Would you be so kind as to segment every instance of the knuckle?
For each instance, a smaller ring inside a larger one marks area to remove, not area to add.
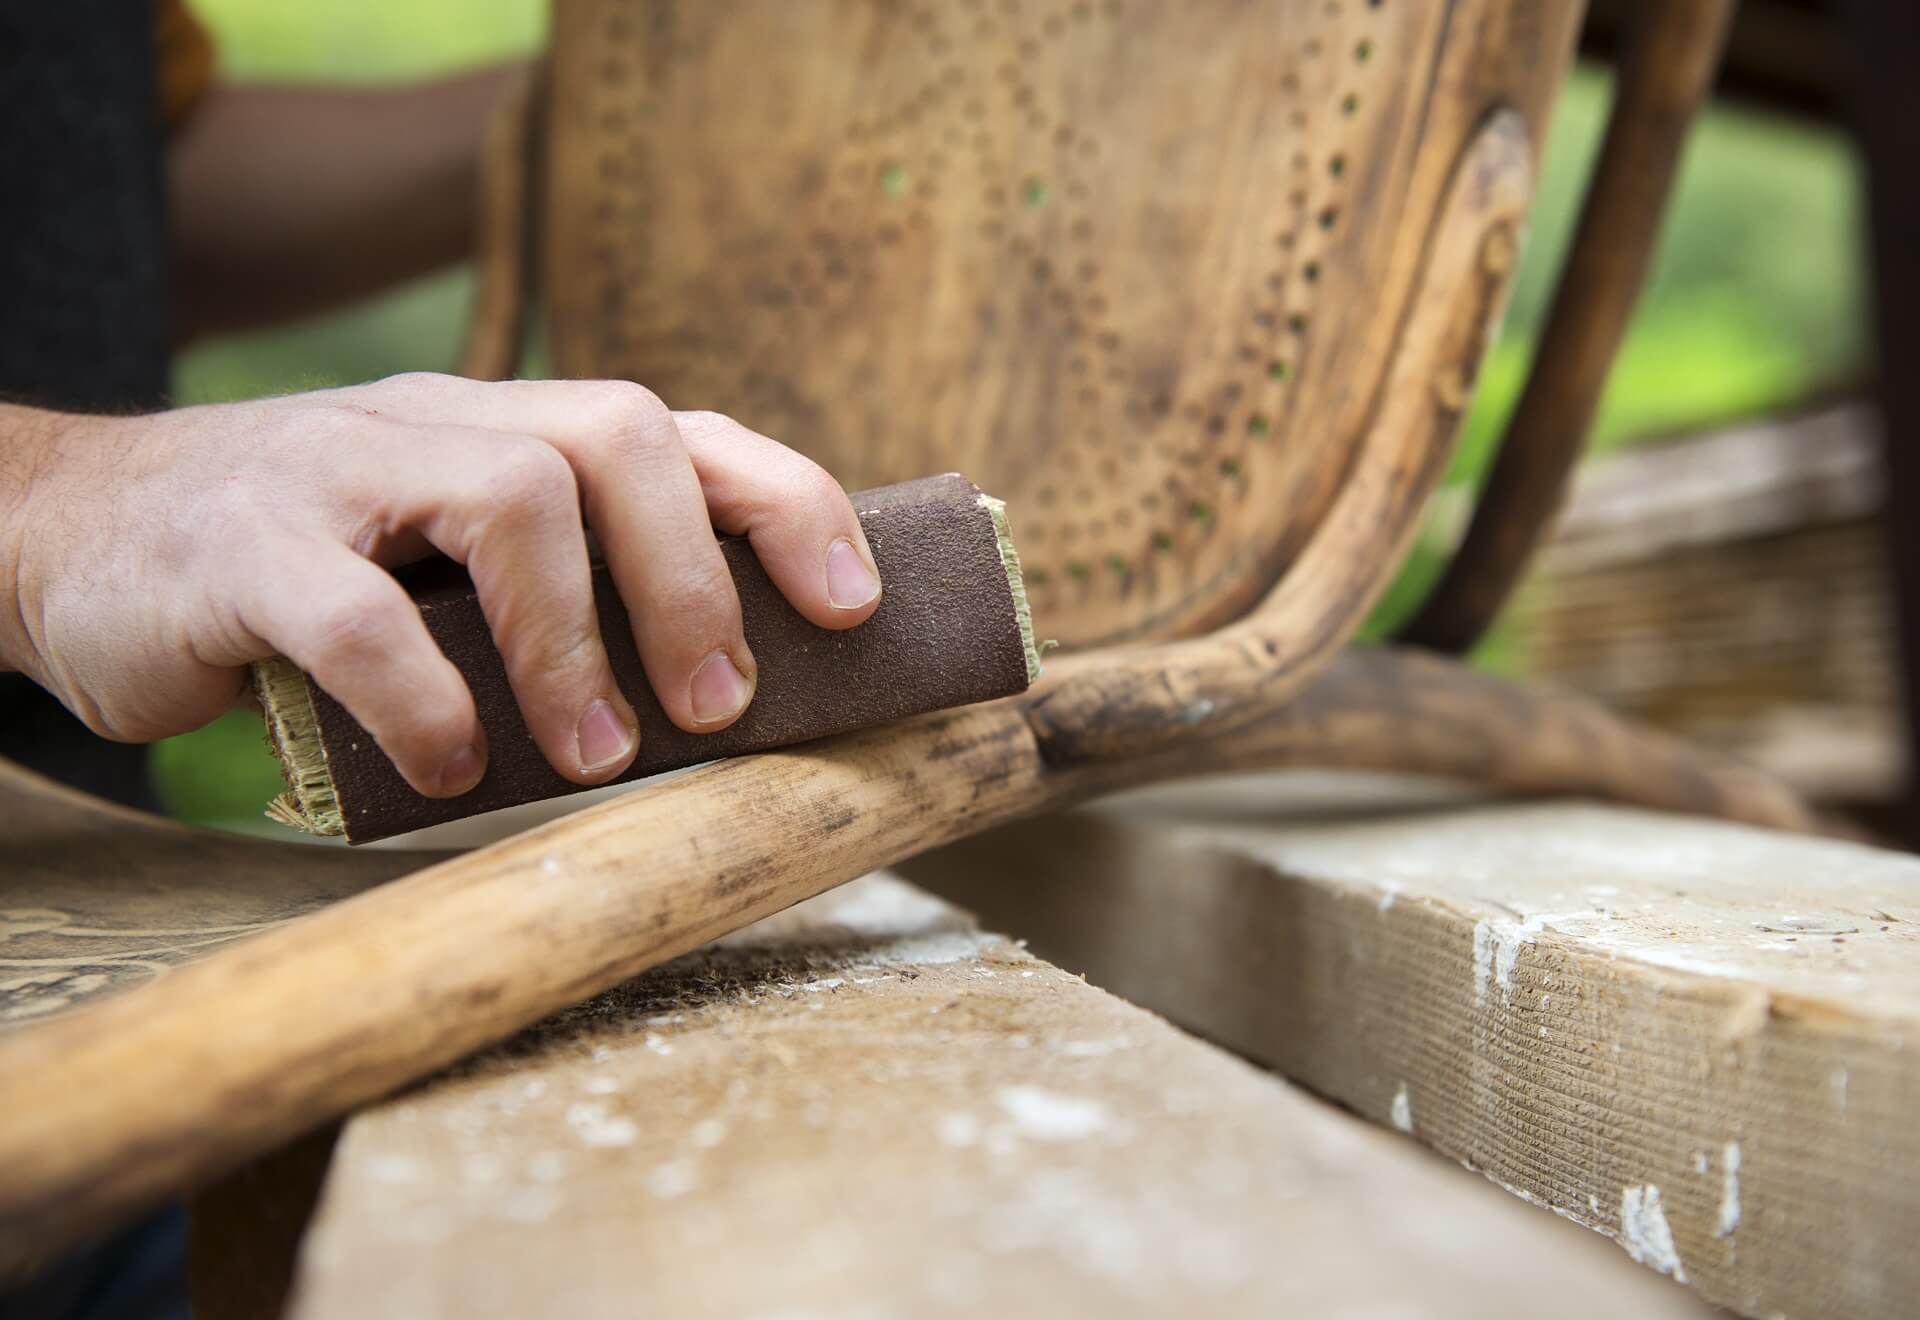
[[[725,414],[709,410],[694,410],[674,413],[675,420],[682,434],[690,438],[711,439],[722,439],[736,433],[744,433],[746,428]]]
[[[410,708],[411,735],[421,744],[438,748],[452,748],[463,744],[471,735],[472,722],[462,702],[454,694],[438,694],[417,700]]]
[[[653,391],[634,382],[612,380],[590,383],[593,394],[589,404],[596,422],[595,430],[604,444],[630,458],[662,451],[673,442],[676,436],[673,414]]]
[[[769,456],[765,479],[743,494],[749,506],[749,520],[756,526],[797,526],[802,522],[817,518],[840,524],[849,506],[845,490],[823,467],[795,451],[782,449]]]
[[[313,644],[318,657],[345,662],[373,658],[386,650],[396,630],[399,606],[386,593],[360,590],[345,592],[318,605],[312,612]]]
[[[409,371],[388,376],[374,383],[373,388],[393,393],[416,394],[440,389],[448,378],[442,374],[426,371]]]
[[[793,468],[790,477],[794,497],[825,511],[836,513],[850,506],[846,492],[827,470],[812,460],[789,450],[792,455]]]
[[[590,619],[569,616],[552,618],[544,627],[529,631],[518,648],[526,659],[533,661],[544,681],[597,678],[602,665],[600,643],[596,624]]]
[[[560,452],[544,442],[529,437],[501,444],[488,461],[477,494],[483,505],[497,515],[512,516],[541,515],[574,505],[578,498],[577,486],[571,466]]]
[[[739,608],[731,578],[721,566],[710,568],[688,568],[665,579],[652,591],[650,603],[657,617],[684,621],[687,629],[705,636],[716,629],[729,632],[738,630]]]

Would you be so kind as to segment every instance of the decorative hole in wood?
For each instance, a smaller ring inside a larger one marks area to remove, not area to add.
[[[957,467],[1009,502],[1042,631],[1077,644],[1181,630],[1222,610],[1245,563],[1286,563],[1287,529],[1311,517],[1343,466],[1331,399],[1373,383],[1383,347],[1360,342],[1391,235],[1425,204],[1403,198],[1427,73],[1492,0],[1459,0],[1457,20],[1414,7],[1303,0],[1200,0],[1167,8],[1098,0],[899,2],[882,0],[557,0],[555,98],[584,106],[588,138],[619,153],[570,175],[549,209],[554,363],[562,374],[640,378],[677,407],[714,407],[815,456],[851,488]],[[575,149],[556,127],[556,159]]]

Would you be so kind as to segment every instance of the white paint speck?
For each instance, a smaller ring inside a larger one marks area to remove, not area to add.
[[[1694,1166],[1696,1173],[1704,1175],[1709,1171],[1709,1158],[1706,1152],[1703,1150],[1694,1152]]]
[[[467,1181],[482,1184],[489,1184],[499,1181],[502,1176],[503,1171],[497,1159],[487,1154],[477,1154],[467,1158],[462,1164],[462,1174]]]
[[[550,855],[543,858],[541,865],[542,871],[548,875],[557,875],[561,873],[562,867],[557,857]]]
[[[706,1118],[697,1123],[692,1130],[691,1139],[694,1146],[701,1149],[710,1149],[720,1144],[726,1136],[727,1126],[722,1120],[715,1118]]]
[[[657,1034],[649,1031],[644,1038],[644,1046],[650,1051],[662,1056],[669,1055],[673,1052],[673,1047]]]
[[[1650,1184],[1623,1188],[1620,1218],[1620,1241],[1634,1260],[1684,1283],[1686,1276],[1661,1204],[1661,1193],[1657,1186]]]
[[[1390,1118],[1393,1127],[1403,1133],[1413,1133],[1413,1124],[1410,1098],[1407,1086],[1403,1081],[1398,1087],[1391,1103]]]
[[[1729,1142],[1724,1146],[1722,1154],[1723,1170],[1723,1190],[1715,1233],[1716,1237],[1723,1238],[1732,1235],[1739,1226],[1741,1219],[1739,1176],[1741,1164],[1741,1148],[1737,1142]]]
[[[937,1127],[938,1138],[945,1145],[957,1148],[965,1148],[976,1144],[979,1138],[979,1123],[971,1114],[950,1113],[940,1116]]]
[[[899,938],[877,945],[863,956],[862,961],[868,964],[924,966],[976,960],[992,937],[976,931],[940,931],[927,934]]]
[[[369,1177],[378,1182],[393,1184],[404,1184],[418,1182],[424,1170],[421,1162],[413,1157],[404,1155],[374,1154],[366,1159],[366,1170]]]
[[[1116,1038],[1065,1042],[1058,1051],[1068,1057],[1099,1057],[1130,1048],[1132,1044],[1127,1038]]]
[[[637,1138],[637,1126],[632,1120],[622,1117],[610,1116],[605,1105],[597,1102],[578,1102],[568,1107],[566,1119],[583,1141],[589,1146],[609,1148],[629,1145]]]
[[[525,1187],[514,1189],[494,1203],[498,1214],[511,1221],[523,1224],[539,1223],[549,1218],[561,1203],[560,1195],[550,1187]]]
[[[610,1061],[613,1056],[612,1050],[606,1046],[595,1046],[590,1053],[591,1060],[596,1063],[602,1063]]]
[[[1605,914],[1589,911],[1537,913],[1517,922],[1508,918],[1489,918],[1476,922],[1473,934],[1473,951],[1476,997],[1484,999],[1490,983],[1497,984],[1506,998],[1511,996],[1511,978],[1522,946],[1533,943],[1540,932],[1550,923],[1598,917]]]
[[[660,1199],[674,1199],[694,1189],[698,1181],[698,1173],[693,1161],[686,1159],[677,1159],[658,1166],[651,1170],[646,1177],[646,1185],[651,1194]]]
[[[590,1078],[584,1083],[583,1089],[590,1094],[611,1094],[618,1091],[619,1085],[615,1078],[603,1075]]]
[[[808,993],[816,993],[833,990],[845,984],[844,978],[835,977],[826,979],[808,982],[803,988]]]
[[[1035,1086],[1002,1087],[996,1092],[995,1101],[1008,1116],[1021,1136],[1040,1141],[1064,1141],[1079,1140],[1098,1133],[1107,1126],[1108,1118],[1106,1108],[1099,1101],[1062,1095]]]
[[[525,1100],[536,1100],[545,1094],[547,1087],[546,1080],[539,1078],[528,1079],[522,1088],[521,1094]]]
[[[1378,912],[1385,913],[1393,907],[1401,887],[1397,882],[1387,882],[1381,886],[1381,893],[1377,903]]]

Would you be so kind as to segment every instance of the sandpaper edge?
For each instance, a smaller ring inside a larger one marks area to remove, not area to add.
[[[282,656],[274,656],[251,665],[252,681],[264,716],[270,745],[279,762],[289,790],[275,798],[264,811],[267,818],[323,837],[345,834],[345,822],[327,756],[308,676],[296,664]]]
[[[976,500],[988,513],[993,525],[1001,561],[1006,574],[1014,608],[1025,661],[1027,682],[1029,686],[1039,678],[1042,669],[1022,567],[1007,515],[1005,502],[982,491]]]

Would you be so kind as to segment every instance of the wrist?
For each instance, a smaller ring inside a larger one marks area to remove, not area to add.
[[[0,405],[0,669],[39,673],[38,654],[29,620],[35,611],[38,593],[31,549],[37,539],[35,512],[45,499],[47,484],[52,480],[62,436],[79,419],[68,415],[14,405]]]

